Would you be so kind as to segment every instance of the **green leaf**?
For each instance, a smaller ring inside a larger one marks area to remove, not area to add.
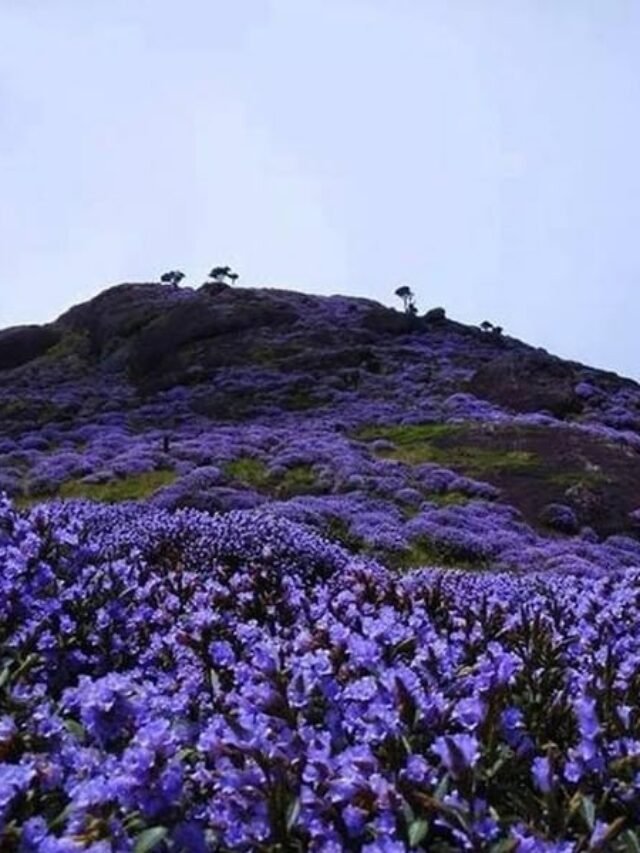
[[[73,805],[69,804],[55,817],[49,822],[48,826],[50,830],[58,827],[63,825],[74,809]]]
[[[145,830],[139,835],[134,848],[134,853],[148,853],[154,849],[166,836],[168,833],[167,827],[155,826]]]
[[[410,847],[417,847],[426,836],[429,830],[429,822],[424,819],[420,818],[413,821],[409,828],[408,837]]]
[[[640,840],[637,833],[629,829],[620,835],[620,839],[625,845],[625,850],[629,853],[640,853]]]
[[[211,683],[214,693],[219,693],[221,689],[221,685],[219,677],[216,671],[212,667],[210,670],[210,679]]]
[[[438,800],[442,800],[448,792],[449,784],[449,775],[447,772],[444,776],[438,785],[434,793],[434,797]]]
[[[63,722],[68,731],[81,742],[84,742],[86,737],[86,732],[82,724],[75,720],[70,718],[68,718]]]
[[[192,747],[185,747],[178,751],[178,758],[182,761],[189,760],[197,756],[198,754],[197,750]]]
[[[288,808],[286,821],[287,831],[290,832],[297,822],[301,809],[301,802],[299,797],[292,801]]]
[[[589,829],[593,830],[595,823],[595,806],[590,797],[583,797],[581,804],[581,813],[586,822]]]
[[[414,810],[407,801],[403,801],[401,808],[402,812],[405,822],[408,826],[416,819]]]

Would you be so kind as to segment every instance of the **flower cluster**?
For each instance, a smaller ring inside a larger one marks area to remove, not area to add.
[[[556,570],[523,575],[426,570],[399,577],[371,560],[358,559],[304,527],[262,510],[211,516],[192,510],[171,513],[145,505],[100,506],[79,502],[43,504],[24,516],[0,500],[0,848],[30,852],[105,851],[309,850],[313,851],[496,850],[528,851],[631,850],[640,845],[640,591],[640,569],[624,568],[585,577]]]

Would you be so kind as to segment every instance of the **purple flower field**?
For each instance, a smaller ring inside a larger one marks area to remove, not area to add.
[[[23,851],[194,850],[512,850],[516,851],[634,850],[640,842],[640,570],[632,568],[590,576],[554,571],[524,575],[428,570],[398,576],[268,512],[252,511],[210,516],[190,509],[172,513],[143,506],[101,507],[85,502],[50,504],[21,517],[6,500],[1,504],[0,815],[4,848]]]
[[[112,289],[61,316],[34,344],[31,331],[0,333],[0,850],[22,853],[244,851],[603,851],[640,852],[640,388],[630,380],[557,359],[521,343],[442,319],[409,318],[365,300],[243,289],[215,290],[135,285]],[[3,341],[8,333],[30,352],[20,363]]]

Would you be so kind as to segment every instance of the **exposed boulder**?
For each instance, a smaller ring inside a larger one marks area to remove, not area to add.
[[[6,370],[21,366],[44,354],[59,341],[61,336],[60,332],[50,326],[28,325],[8,328],[0,331],[0,370]]]
[[[446,312],[444,308],[440,307],[436,307],[429,310],[424,316],[424,320],[429,323],[433,323],[436,324],[444,322],[446,319]]]
[[[249,293],[231,289],[227,298],[213,301],[207,293],[197,293],[189,300],[175,306],[142,329],[133,342],[129,353],[129,371],[136,384],[158,388],[189,380],[188,372],[195,364],[200,368],[202,378],[213,368],[242,362],[246,355],[247,345],[242,343],[244,334],[254,336],[259,329],[291,326],[298,318],[298,314],[289,304],[264,292]]]
[[[471,378],[469,389],[475,396],[488,400],[509,409],[521,412],[548,411],[558,417],[581,412],[584,401],[575,393],[576,370],[567,363],[540,352],[513,352],[499,356],[477,370]]]
[[[113,351],[126,340],[130,338],[172,306],[173,301],[180,298],[179,292],[156,283],[145,283],[141,284],[123,284],[112,287],[87,302],[77,305],[58,318],[55,325],[87,335],[92,356],[99,358]]]
[[[419,321],[412,315],[400,312],[380,306],[376,306],[369,311],[362,319],[362,326],[378,334],[389,334],[396,335],[405,334],[413,330],[419,325]]]
[[[218,296],[223,292],[231,290],[231,286],[223,281],[215,280],[205,282],[199,289],[199,291],[205,293],[210,296]]]

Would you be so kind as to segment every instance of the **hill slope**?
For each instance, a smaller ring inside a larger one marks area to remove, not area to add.
[[[219,851],[404,853],[638,851],[640,842],[640,548],[638,537],[639,388],[634,383],[432,315],[411,319],[369,301],[271,291],[166,289],[153,285],[125,285],[72,309],[51,325],[0,331],[0,477],[19,505],[0,495],[0,850],[27,852],[204,853]]]
[[[354,551],[369,554],[392,566],[439,565],[529,569],[561,564],[622,564],[640,559],[637,537],[640,500],[640,387],[631,380],[551,356],[516,340],[445,320],[437,313],[413,319],[370,300],[208,284],[197,290],[148,284],[114,286],[43,327],[22,327],[0,331],[0,486],[25,504],[56,496],[115,500],[145,498],[162,507],[190,506],[210,511],[261,508],[310,525]]]

